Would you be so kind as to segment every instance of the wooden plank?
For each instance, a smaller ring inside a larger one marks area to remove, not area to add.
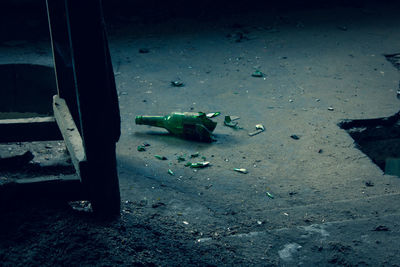
[[[54,117],[35,117],[31,118],[11,119],[6,119],[0,120],[0,142],[22,142],[41,141],[58,140],[62,140],[62,136],[56,122]]]
[[[55,118],[63,137],[67,148],[70,154],[72,162],[74,166],[79,177],[82,177],[82,169],[85,168],[86,158],[85,150],[81,136],[71,115],[65,100],[61,98],[56,94],[53,98],[53,104],[54,114]]]

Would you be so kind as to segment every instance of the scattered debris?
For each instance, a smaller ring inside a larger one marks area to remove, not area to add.
[[[222,113],[218,112],[213,112],[215,113],[208,113],[206,116],[209,118],[213,118],[218,116]]]
[[[144,146],[140,145],[137,147],[137,150],[140,152],[146,151],[146,148]]]
[[[366,181],[365,184],[367,187],[373,187],[374,185],[375,184],[371,181]]]
[[[248,133],[249,136],[254,136],[264,131],[265,131],[265,127],[261,124],[258,124],[254,127],[256,127],[256,131]]]
[[[264,77],[264,75],[261,71],[257,70],[256,70],[250,75],[253,77]]]
[[[156,155],[154,155],[154,157],[160,160],[166,160],[168,159],[164,156]]]
[[[176,80],[175,81],[171,81],[172,86],[176,87],[180,87],[184,86],[184,83],[182,81]]]
[[[329,112],[330,111],[334,111],[334,108],[332,107],[328,107]]]
[[[289,262],[293,260],[293,255],[297,253],[302,247],[302,246],[296,243],[285,244],[284,248],[278,251],[278,254],[281,259],[286,262]]]
[[[267,191],[266,194],[269,198],[274,199],[274,195]]]
[[[371,231],[388,231],[391,230],[387,227],[383,225],[380,225],[376,227]]]
[[[166,206],[166,204],[162,202],[156,202],[158,203],[154,203],[152,206],[152,208],[158,208],[164,206]]]
[[[172,175],[173,177],[175,175],[173,171],[170,169],[168,169],[168,174]]]
[[[195,158],[199,156],[201,154],[198,152],[195,153],[190,155],[191,158]]]
[[[186,160],[185,157],[181,156],[178,156],[177,158],[178,162],[181,162]]]
[[[145,54],[143,53],[148,53],[151,51],[149,49],[145,48],[140,48],[139,51],[139,53]]]
[[[185,164],[186,167],[197,168],[203,168],[209,166],[210,162],[204,161],[206,162],[199,162],[191,163],[189,162]]]
[[[234,171],[241,173],[246,174],[248,173],[247,169],[243,168],[234,168]]]
[[[88,201],[71,201],[73,202],[69,202],[69,204],[73,210],[84,212],[90,212],[92,211],[92,207],[90,202]]]
[[[224,123],[224,125],[232,128],[236,129],[240,128],[236,125],[238,125],[238,122],[233,122],[230,116],[225,116]]]
[[[294,134],[290,136],[291,138],[295,140],[299,140],[300,138],[298,135]]]

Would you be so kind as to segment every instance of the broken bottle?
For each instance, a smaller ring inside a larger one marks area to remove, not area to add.
[[[147,125],[164,128],[168,130],[172,134],[188,139],[197,140],[205,142],[210,142],[214,140],[211,132],[216,128],[217,123],[208,118],[205,113],[201,112],[196,113],[194,112],[174,112],[164,116],[137,116],[135,122],[140,125]]]

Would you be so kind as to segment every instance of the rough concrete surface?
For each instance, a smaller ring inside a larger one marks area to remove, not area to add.
[[[149,21],[132,18],[115,20],[109,27],[109,38],[119,97],[122,122],[122,136],[116,147],[122,202],[121,218],[114,222],[98,223],[85,212],[79,212],[59,204],[20,208],[1,215],[0,262],[4,265],[81,265],[234,266],[294,266],[298,265],[311,266],[341,265],[354,266],[400,266],[399,244],[400,182],[399,177],[386,175],[365,155],[354,147],[354,140],[336,124],[343,119],[362,119],[390,116],[399,110],[399,101],[396,97],[400,74],[383,55],[400,52],[400,21],[398,6],[372,6],[287,11],[233,14],[210,18],[162,18]],[[134,124],[135,115],[164,115],[174,111],[221,112],[215,134],[217,141],[209,144],[183,140],[169,135],[163,130]],[[19,44],[5,39],[0,45],[0,63],[30,63],[52,65],[51,52],[46,38]],[[183,154],[188,162],[196,151],[212,165],[203,169],[190,169],[176,159]],[[238,122],[242,129],[236,130],[223,125],[224,115],[240,116]],[[265,131],[251,138],[248,134],[260,123],[266,127]],[[170,81],[178,79],[184,82],[184,87],[172,87]],[[137,146],[145,142],[151,145],[143,152],[137,151]],[[266,74],[260,78],[250,76],[256,69]],[[248,174],[234,172],[233,168],[247,168]],[[154,155],[167,156],[165,161],[158,160]],[[141,48],[147,48],[149,53],[138,53]],[[291,138],[295,133],[299,140]]]

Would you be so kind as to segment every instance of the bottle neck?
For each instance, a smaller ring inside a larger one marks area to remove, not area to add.
[[[146,125],[160,127],[164,127],[164,116],[137,116],[135,120],[135,123],[139,125]]]

